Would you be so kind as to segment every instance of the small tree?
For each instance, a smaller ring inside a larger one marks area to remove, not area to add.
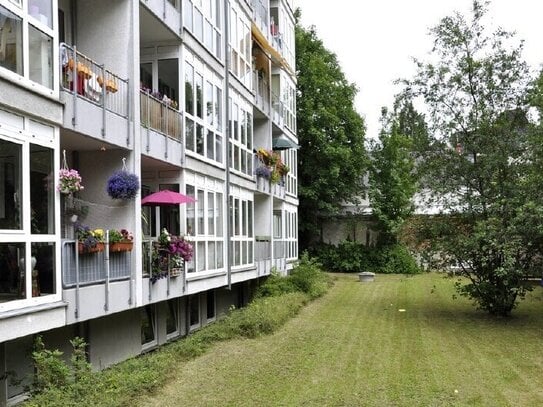
[[[398,243],[398,234],[403,223],[411,214],[413,210],[413,196],[416,191],[416,182],[414,162],[412,155],[412,139],[400,133],[400,124],[396,114],[389,115],[386,109],[383,109],[383,121],[384,127],[380,135],[379,142],[372,145],[369,184],[369,194],[372,211],[379,225],[379,243],[384,246]]]
[[[501,29],[489,35],[482,24],[487,4],[473,0],[473,14],[470,21],[458,13],[444,18],[431,32],[434,36],[433,62],[427,63],[417,61],[418,72],[413,80],[406,82],[408,91],[423,99],[429,112],[430,135],[429,146],[422,154],[428,170],[423,180],[426,187],[433,192],[431,204],[439,204],[447,215],[445,224],[439,223],[440,232],[434,241],[436,250],[446,258],[456,261],[468,283],[458,285],[459,292],[473,299],[479,307],[492,314],[508,315],[527,291],[526,276],[540,273],[543,233],[539,217],[543,212],[541,194],[529,180],[539,160],[533,152],[540,150],[531,134],[527,113],[526,95],[530,78],[527,65],[521,58],[522,44],[513,47],[513,35]]]

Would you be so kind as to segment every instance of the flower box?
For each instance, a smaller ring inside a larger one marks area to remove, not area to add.
[[[121,252],[132,251],[133,247],[133,242],[117,242],[113,243],[110,243],[109,250],[111,252]]]
[[[78,242],[78,250],[79,254],[88,254],[100,252],[104,251],[104,247],[105,247],[103,242],[97,242],[95,246],[91,247],[85,247],[85,246],[82,242]]]

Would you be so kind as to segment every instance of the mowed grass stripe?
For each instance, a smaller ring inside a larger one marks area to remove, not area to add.
[[[142,400],[140,405],[155,406],[191,405],[196,406],[475,406],[543,406],[543,358],[540,349],[543,337],[543,303],[540,286],[508,319],[494,319],[477,310],[465,299],[452,300],[454,280],[440,275],[431,274],[411,277],[400,276],[378,276],[374,283],[358,283],[356,275],[341,275],[334,286],[326,296],[310,304],[275,334],[253,340],[237,340],[219,344],[205,355],[189,362],[171,365],[176,371],[175,379],[154,396]]]

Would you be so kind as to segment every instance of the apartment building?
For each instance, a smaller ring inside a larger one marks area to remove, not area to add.
[[[32,372],[30,354],[35,334],[42,334],[47,347],[69,351],[68,340],[77,335],[86,338],[91,364],[98,370],[153,348],[207,324],[231,306],[243,306],[260,279],[275,269],[286,274],[298,256],[297,231],[297,166],[295,48],[292,0],[0,0],[0,405],[9,405],[21,399]],[[158,275],[155,267],[157,240],[165,228],[171,235],[182,236],[193,246],[193,257],[173,274],[169,266]],[[133,237],[131,250],[113,251],[106,232],[104,249],[80,252],[77,230],[84,225],[90,229],[127,230]],[[108,179],[121,168],[137,176],[142,186],[135,199],[113,199],[107,192]],[[184,204],[141,206],[141,200],[149,194],[167,189],[193,198]],[[77,169],[85,188],[67,195],[58,190],[60,169]]]

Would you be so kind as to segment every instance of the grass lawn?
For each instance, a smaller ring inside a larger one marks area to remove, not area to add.
[[[395,275],[378,275],[374,283],[358,283],[356,275],[339,275],[335,285],[326,296],[312,303],[275,334],[254,340],[237,340],[220,343],[206,354],[191,361],[177,364],[173,361],[171,368],[176,370],[174,379],[156,394],[143,397],[137,405],[144,406],[469,406],[543,406],[543,289],[538,286],[508,319],[495,319],[479,311],[463,298],[452,300],[454,280],[434,273],[410,277]]]

